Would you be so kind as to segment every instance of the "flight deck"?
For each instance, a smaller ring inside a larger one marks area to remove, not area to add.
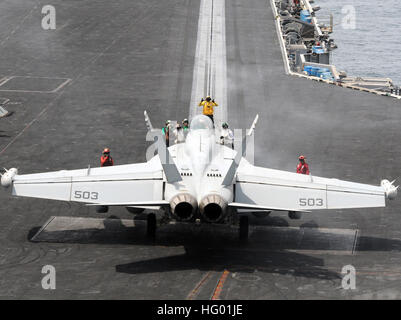
[[[104,147],[110,147],[116,164],[144,162],[148,145],[143,110],[147,110],[154,126],[162,127],[167,119],[180,121],[200,111],[193,103],[207,86],[194,86],[194,73],[211,81],[224,107],[218,114],[218,121],[228,121],[232,128],[248,128],[257,113],[260,117],[255,133],[255,165],[294,172],[299,154],[306,154],[312,174],[376,185],[384,178],[399,178],[401,171],[400,101],[286,75],[271,2],[266,0],[232,1],[213,0],[224,15],[215,20],[218,34],[213,41],[219,41],[213,66],[206,70],[197,44],[209,43],[199,38],[199,17],[204,1],[198,0],[130,0],[80,2],[56,0],[57,26],[55,30],[43,30],[41,25],[43,1],[19,0],[0,4],[0,47],[3,59],[0,65],[0,100],[11,115],[0,119],[0,167],[16,167],[22,173],[96,167]],[[239,242],[237,228],[225,226],[202,226],[173,223],[160,225],[155,241],[146,238],[145,214],[133,216],[123,208],[111,208],[108,213],[97,213],[93,207],[54,201],[12,197],[7,190],[0,190],[0,299],[355,299],[401,299],[401,229],[400,200],[389,202],[387,208],[305,213],[301,220],[290,220],[286,213],[273,213],[262,219],[250,215],[251,229],[248,243]],[[57,272],[57,289],[43,290],[41,268],[46,265],[53,265]],[[356,268],[356,290],[343,290],[341,269],[348,264]],[[208,72],[226,72],[226,78],[207,77]]]

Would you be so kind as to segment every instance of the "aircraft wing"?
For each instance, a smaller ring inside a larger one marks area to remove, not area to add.
[[[21,175],[15,174],[12,178],[12,195],[19,196],[68,201],[72,201],[93,204],[100,204],[121,205],[128,206],[146,203],[147,206],[160,206],[163,202],[163,173],[161,165],[156,161],[151,161],[146,163],[142,163],[98,168],[92,168],[77,170],[67,170],[44,173]]]
[[[236,177],[235,198],[235,202],[230,204],[230,206],[240,208],[260,208],[282,211],[304,211],[328,209],[343,209],[377,207],[384,207],[386,198],[394,198],[397,192],[397,187],[394,187],[388,180],[383,180],[381,186],[375,186],[332,179],[311,176],[276,170],[253,166],[244,160],[238,169]]]

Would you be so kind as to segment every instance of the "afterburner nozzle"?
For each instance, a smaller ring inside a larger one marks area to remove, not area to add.
[[[385,192],[386,196],[389,200],[393,200],[396,198],[398,191],[399,186],[394,186],[394,183],[395,181],[390,182],[389,180],[382,180],[381,182],[381,186],[382,186]]]
[[[18,169],[14,168],[10,169],[9,170],[5,169],[6,170],[4,174],[2,175],[1,180],[1,185],[6,188],[12,185],[14,176],[18,174]]]
[[[196,212],[198,206],[195,197],[188,193],[182,193],[173,197],[171,201],[170,202],[170,206],[172,214],[179,220],[182,221],[187,221],[191,220],[194,216]]]
[[[206,221],[211,222],[220,222],[224,217],[226,213],[227,209],[227,203],[220,195],[214,194],[210,194],[203,197],[199,205],[200,212],[202,216]]]

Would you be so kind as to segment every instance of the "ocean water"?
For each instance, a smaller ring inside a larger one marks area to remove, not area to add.
[[[401,18],[399,13],[401,9],[401,2],[398,0],[383,0],[379,1],[363,0],[316,0],[312,6],[320,6],[321,10],[316,13],[317,17],[320,22],[324,22],[328,24],[330,13],[334,15],[334,31],[331,37],[339,47],[333,51],[331,60],[338,70],[345,70],[349,76],[387,77],[392,79],[394,84],[401,86]],[[347,19],[348,14],[352,14],[353,9],[355,13],[355,29],[347,29],[352,26],[352,20]]]

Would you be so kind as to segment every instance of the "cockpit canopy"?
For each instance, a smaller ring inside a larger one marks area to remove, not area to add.
[[[213,124],[212,120],[208,117],[204,115],[198,115],[194,117],[191,122],[190,127],[191,130],[213,130],[214,127]]]

